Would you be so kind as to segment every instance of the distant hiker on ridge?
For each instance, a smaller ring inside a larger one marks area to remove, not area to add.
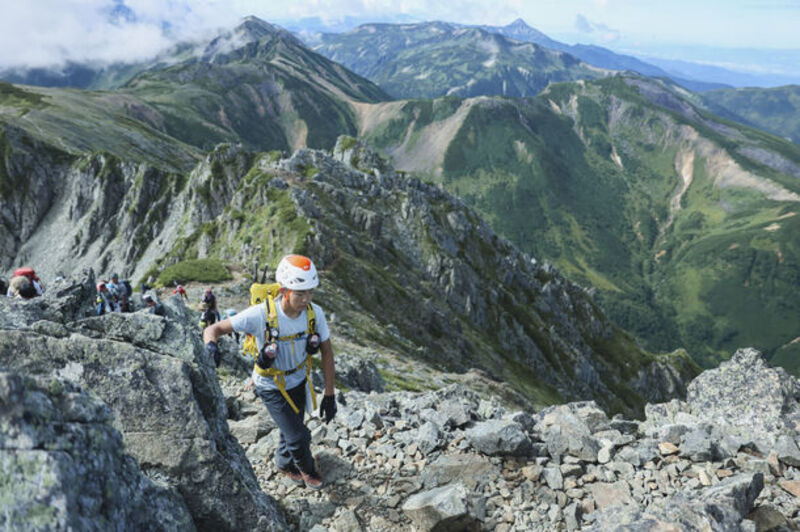
[[[213,293],[211,288],[206,288],[201,300],[201,312],[200,327],[203,329],[217,322],[221,321],[220,315],[217,309],[217,304],[215,295]]]
[[[96,311],[96,315],[100,316],[104,314],[116,311],[115,304],[105,282],[103,280],[97,284]]]
[[[181,285],[177,285],[177,287],[173,290],[172,294],[175,295],[180,295],[184,300],[188,299],[188,297],[185,288]]]
[[[163,316],[166,315],[162,304],[155,301],[153,297],[149,294],[145,294],[142,298],[145,305],[143,311],[152,314]]]
[[[9,296],[17,299],[30,299],[38,296],[35,286],[29,278],[25,276],[14,276],[9,283],[8,294]]]
[[[38,277],[33,268],[27,267],[23,267],[15,270],[12,277],[12,282],[14,277],[24,277],[28,279],[34,288],[36,293],[35,295],[42,296],[44,290]],[[11,292],[11,287],[10,284],[6,295],[10,297],[14,297]]]
[[[127,280],[120,281],[117,273],[113,273],[111,276],[111,280],[107,285],[107,287],[117,305],[120,312],[130,312],[130,298],[133,292],[130,282]]]
[[[311,356],[319,350],[322,354],[322,366],[326,389],[320,407],[320,414],[328,423],[337,412],[334,388],[334,356],[325,315],[321,307],[311,302],[313,291],[319,284],[317,271],[312,261],[306,257],[298,255],[288,255],[281,260],[276,271],[276,279],[280,286],[277,297],[270,294],[265,301],[205,329],[204,338],[207,351],[219,365],[220,353],[216,342],[220,336],[236,331],[253,335],[257,346],[257,355],[251,382],[280,430],[279,444],[275,458],[276,468],[293,482],[318,491],[323,487],[323,481],[316,469],[310,447],[311,435],[304,423],[304,411],[312,405],[316,406],[316,394],[310,381]]]

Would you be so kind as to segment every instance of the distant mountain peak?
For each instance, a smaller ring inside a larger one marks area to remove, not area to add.
[[[551,45],[556,41],[553,41],[545,34],[529,25],[521,18],[518,18],[511,23],[498,29],[502,29],[504,34],[510,37],[520,40],[527,40],[539,44],[557,49]]]
[[[505,27],[509,29],[532,29],[522,18],[518,18],[514,20],[514,21],[507,25]]]
[[[203,60],[214,62],[226,61],[228,54],[241,49],[251,43],[259,43],[278,39],[302,46],[301,42],[290,32],[276,25],[271,24],[255,16],[247,16],[233,29],[221,33],[206,45],[202,52]]]
[[[251,41],[257,41],[266,37],[272,37],[276,35],[291,35],[288,31],[278,26],[269,23],[257,17],[251,15],[246,17],[230,32],[225,32],[225,34],[233,34],[240,38],[245,38]]]

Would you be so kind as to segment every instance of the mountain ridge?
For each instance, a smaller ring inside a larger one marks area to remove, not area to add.
[[[704,81],[700,78],[691,78],[677,76],[668,72],[660,67],[630,55],[621,54],[600,46],[581,44],[569,45],[552,39],[538,30],[529,26],[523,19],[519,18],[505,26],[478,26],[494,33],[499,33],[523,41],[530,41],[552,49],[568,53],[588,63],[598,67],[621,71],[633,71],[645,76],[669,78],[687,89],[700,92],[728,87],[724,84]]]
[[[371,79],[395,96],[405,98],[426,98],[450,95],[466,97],[482,95],[533,96],[546,86],[548,82],[607,76],[612,72],[583,63],[571,55],[545,48],[537,44],[519,42],[477,27],[470,27],[438,21],[410,25],[374,24],[364,25],[344,34],[322,34],[313,46],[315,50]]]
[[[319,493],[288,487],[270,459],[277,445],[277,433],[257,399],[241,385],[251,366],[223,340],[224,364],[216,373],[194,334],[194,316],[178,295],[164,302],[167,318],[140,313],[81,318],[82,307],[91,304],[94,280],[89,272],[81,278],[57,281],[43,298],[31,301],[0,300],[0,406],[0,418],[7,429],[0,437],[0,455],[13,466],[6,475],[14,489],[3,493],[7,503],[0,524],[25,528],[35,524],[54,528],[109,523],[124,527],[134,522],[157,528],[267,530],[307,529],[317,526],[385,531],[442,526],[544,530],[566,527],[605,531],[623,521],[639,528],[653,525],[730,529],[795,525],[800,452],[796,443],[800,385],[783,371],[769,368],[756,350],[741,349],[722,367],[702,373],[690,383],[686,399],[647,405],[642,421],[607,416],[594,402],[577,402],[540,409],[510,410],[497,398],[454,383],[429,392],[384,391],[381,378],[351,382],[352,390],[338,383],[339,413],[330,423],[309,419],[318,470],[329,486]],[[345,347],[336,363],[374,371],[375,365]],[[81,504],[41,506],[49,501],[81,499]],[[109,373],[99,360],[124,370]],[[152,408],[160,398],[173,408]]]

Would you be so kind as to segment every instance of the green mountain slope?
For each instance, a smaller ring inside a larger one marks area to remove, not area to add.
[[[800,145],[800,86],[794,85],[774,88],[747,88],[711,91],[698,96],[711,112],[727,118],[754,126],[769,132],[789,139]]]
[[[494,228],[535,256],[550,258],[570,277],[595,287],[608,312],[619,323],[658,350],[683,345],[701,362],[709,365],[741,345],[755,345],[774,355],[795,349],[796,323],[800,316],[800,256],[796,250],[800,194],[800,148],[780,139],[703,113],[691,104],[685,91],[664,83],[635,77],[618,77],[589,82],[556,84],[533,100],[487,98],[400,102],[362,111],[362,132],[394,157],[397,167],[424,172],[478,208]]]
[[[0,145],[4,136],[17,134],[8,132],[10,128],[46,145],[51,145],[59,150],[78,156],[88,151],[115,153],[129,160],[144,161],[159,167],[171,170],[188,169],[195,165],[201,156],[196,148],[181,142],[162,131],[131,115],[155,116],[152,109],[137,98],[125,94],[102,92],[91,92],[69,89],[17,86],[0,82]],[[5,152],[5,165],[9,164],[10,151]],[[32,150],[30,157],[34,158],[38,155]]]
[[[103,71],[107,79],[130,79],[123,87],[108,91],[83,91],[72,89],[20,87],[0,82],[0,121],[22,129],[32,136],[72,153],[107,151],[125,160],[145,161],[170,170],[189,168],[196,163],[199,149],[208,149],[220,142],[229,141],[264,150],[285,150],[298,147],[332,147],[337,135],[356,132],[355,118],[352,106],[361,102],[377,102],[388,98],[377,86],[306,48],[286,31],[251,16],[233,30],[203,45],[180,45],[168,55],[150,63]]]
[[[409,25],[369,24],[343,34],[323,34],[314,49],[329,58],[372,80],[393,96],[405,98],[430,98],[448,95],[467,97],[481,95],[528,96],[535,95],[551,82],[581,79],[592,79],[609,75],[612,71],[593,67],[568,54],[551,50],[535,44],[519,42],[478,28],[470,28],[439,22]]]
[[[170,66],[156,66],[136,76],[117,92],[138,97],[156,111],[156,115],[137,117],[185,142],[207,149],[220,142],[243,142],[248,146],[260,149],[286,149],[304,146],[331,148],[338,134],[356,131],[348,101],[374,102],[388,98],[377,86],[306,48],[289,33],[256,18],[250,17],[235,29],[216,38],[201,49],[183,51]]]

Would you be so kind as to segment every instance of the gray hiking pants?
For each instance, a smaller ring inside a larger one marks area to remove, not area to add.
[[[292,469],[292,465],[305,473],[311,473],[315,472],[313,457],[310,448],[311,437],[310,432],[304,423],[304,418],[306,398],[306,379],[301,384],[286,391],[300,411],[298,415],[283,396],[280,391],[263,389],[256,391],[275,422],[280,432],[278,447],[276,451],[275,461],[278,468],[283,469]]]

